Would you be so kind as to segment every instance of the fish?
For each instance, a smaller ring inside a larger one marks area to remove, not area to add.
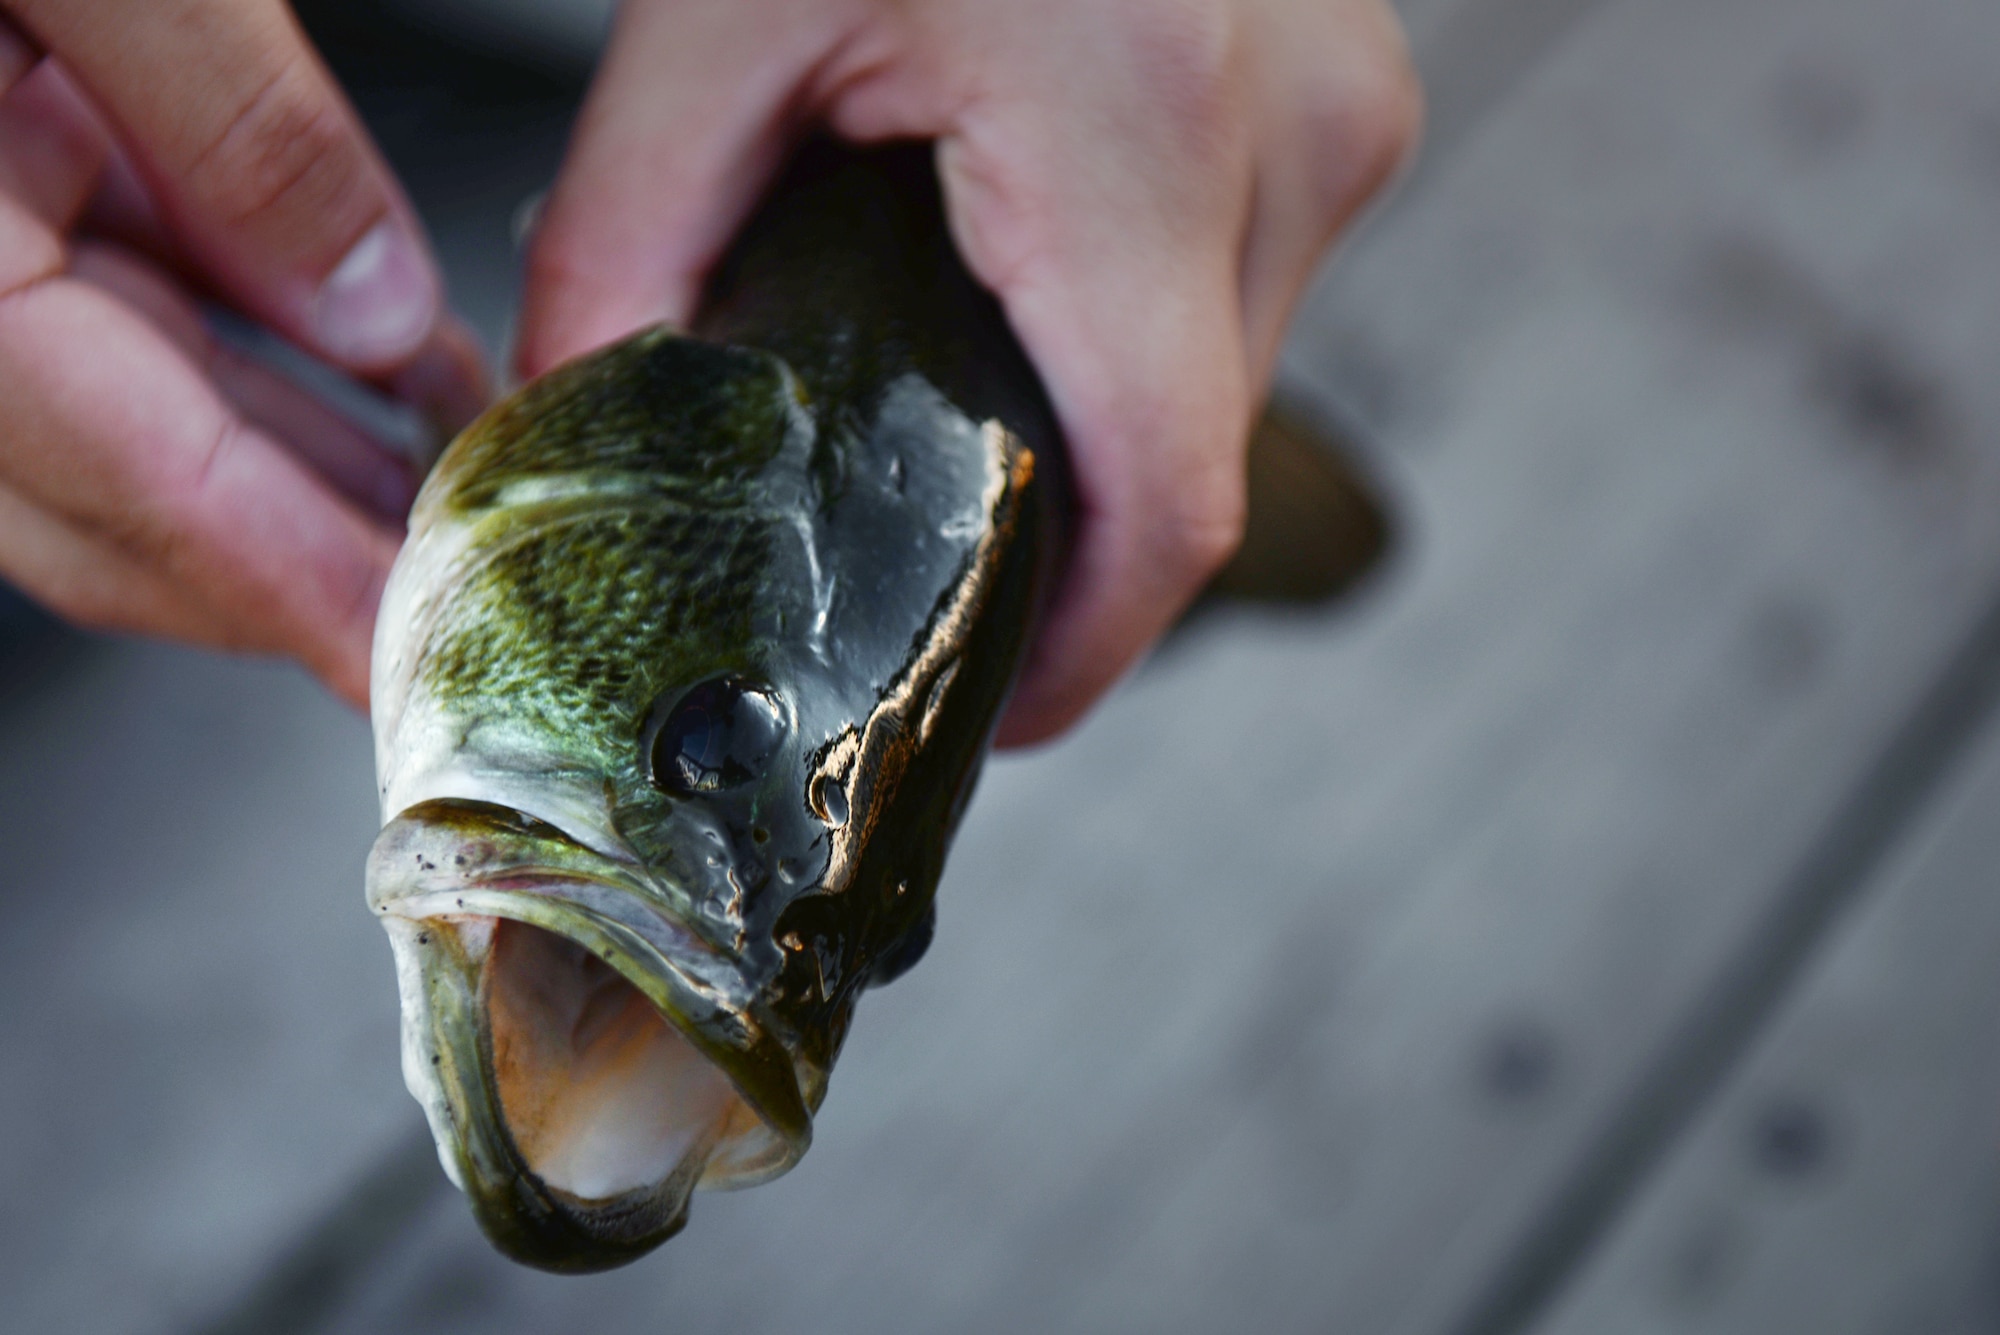
[[[952,243],[930,148],[916,143],[857,149],[821,139],[802,147],[717,267],[689,329],[653,328],[545,373],[497,404],[450,443],[422,486],[380,606],[372,659],[371,706],[383,824],[366,862],[366,901],[390,937],[401,999],[404,1079],[427,1116],[441,1162],[493,1244],[517,1261],[557,1272],[604,1270],[644,1255],[685,1226],[692,1191],[768,1182],[800,1161],[862,993],[910,969],[931,942],[946,855],[1064,554],[1072,503],[1063,441],[1048,399],[996,301],[967,272]]]
[[[1399,541],[1397,518],[1380,484],[1365,465],[1365,453],[1345,423],[1314,413],[1282,394],[1267,404],[1249,436],[1246,454],[1246,511],[1242,541],[1227,562],[1212,576],[1190,610],[1190,617],[1220,605],[1317,611],[1347,602],[1380,579]]]

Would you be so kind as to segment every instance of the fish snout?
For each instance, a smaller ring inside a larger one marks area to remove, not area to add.
[[[638,871],[517,810],[452,799],[419,803],[385,825],[369,860],[369,899],[392,939],[404,1004],[404,1076],[429,1117],[445,1169],[471,1199],[484,1231],[516,1259],[555,1270],[599,1269],[628,1261],[679,1231],[694,1188],[749,1185],[784,1172],[805,1150],[812,1128],[799,1072],[737,965],[663,910]]]

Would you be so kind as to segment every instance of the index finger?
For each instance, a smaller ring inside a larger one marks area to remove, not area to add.
[[[274,442],[239,420],[164,335],[103,292],[61,274],[62,254],[52,235],[17,204],[0,197],[0,401],[7,405],[7,431],[0,434],[0,479],[8,490],[60,519],[65,528],[116,551],[126,564],[147,573],[143,585],[169,587],[205,613],[182,634],[234,647],[280,652],[298,658],[349,700],[364,700],[375,603],[399,544],[387,530],[368,521]],[[0,532],[0,557],[19,535]]]
[[[223,290],[273,327],[353,370],[381,374],[404,363],[426,345],[442,308],[440,279],[409,204],[282,0],[7,0],[7,7],[42,46],[60,56],[113,122],[180,241]]]

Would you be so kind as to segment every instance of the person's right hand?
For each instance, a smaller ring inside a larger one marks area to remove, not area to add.
[[[1254,406],[1264,399],[1289,315],[1329,244],[1408,157],[1421,121],[1421,94],[1388,0],[627,0],[530,250],[516,365],[530,376],[659,320],[685,324],[714,265],[801,134],[818,125],[854,141],[931,140],[953,239],[973,276],[992,291],[1042,378],[1066,438],[1076,499],[1071,554],[997,734],[998,745],[1033,744],[1071,726],[1175,621],[1237,545],[1246,518],[1245,457]]]
[[[413,212],[282,0],[0,0],[0,575],[74,622],[298,658],[349,701],[365,706],[373,614],[417,479],[410,467],[283,380],[213,342],[198,315],[197,296],[227,304],[333,363],[386,386],[453,428],[481,407],[486,390],[476,346],[444,312],[439,278]]]

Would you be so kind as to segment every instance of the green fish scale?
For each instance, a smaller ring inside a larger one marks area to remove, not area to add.
[[[773,527],[770,517],[753,511],[712,513],[649,507],[593,511],[542,527],[507,547],[470,576],[444,613],[444,631],[422,663],[419,680],[439,699],[480,700],[490,709],[544,726],[582,752],[575,758],[621,769],[632,760],[637,726],[659,689],[687,678],[707,660],[740,661],[752,642],[755,599]]]
[[[619,476],[678,492],[711,507],[743,503],[757,477],[783,447],[799,403],[797,391],[770,356],[742,349],[695,343],[660,331],[558,369],[502,404],[454,446],[445,464],[448,506],[464,514],[492,505],[511,483],[564,475]]]

